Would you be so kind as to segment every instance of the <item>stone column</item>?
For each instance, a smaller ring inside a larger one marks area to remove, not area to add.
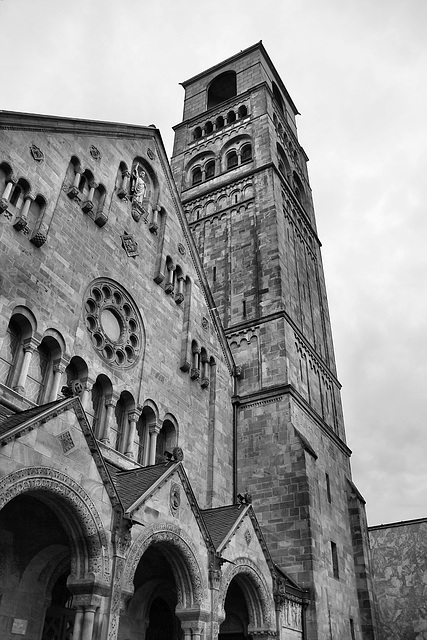
[[[135,459],[135,448],[134,443],[136,431],[136,424],[141,413],[137,411],[133,411],[128,414],[128,423],[127,436],[125,448],[125,455],[131,459]]]
[[[16,386],[14,388],[15,391],[21,394],[24,394],[25,386],[26,381],[30,364],[31,358],[34,351],[37,346],[37,344],[32,337],[24,342],[24,357],[22,363],[21,368]]]
[[[96,609],[97,607],[93,605],[85,607],[81,636],[81,640],[92,640]]]
[[[178,291],[176,295],[175,300],[177,304],[181,304],[184,300],[184,276],[180,275],[177,280],[178,280]]]
[[[105,402],[106,411],[103,423],[100,427],[99,433],[101,442],[106,444],[110,444],[110,427],[112,422],[115,418],[114,411],[117,403],[117,399],[112,397]]]
[[[12,177],[7,181],[4,191],[2,195],[2,199],[4,199],[8,201],[13,187],[16,183],[17,182],[16,178]]]
[[[174,263],[171,263],[167,268],[168,272],[167,274],[167,278],[165,286],[165,290],[167,294],[172,294],[174,290],[174,283],[175,267]]]
[[[90,394],[93,384],[94,383],[88,380],[83,384],[83,390],[80,399],[82,406],[85,411],[86,412],[89,406]]]
[[[83,607],[79,606],[77,609],[74,622],[73,633],[72,640],[81,640],[81,636],[83,623],[84,613]]]
[[[157,424],[149,425],[149,433],[150,437],[149,448],[149,454],[148,465],[154,465],[155,463],[156,453],[157,437],[161,429],[161,425]]]
[[[21,217],[26,219],[28,215],[29,209],[31,205],[35,198],[33,194],[27,194],[24,198],[24,204],[20,214]]]
[[[53,377],[50,391],[48,397],[47,402],[51,402],[56,400],[58,395],[62,375],[65,369],[64,365],[61,363],[55,363],[53,366]]]

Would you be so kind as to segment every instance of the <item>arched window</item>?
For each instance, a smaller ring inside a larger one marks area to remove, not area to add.
[[[200,126],[199,126],[195,128],[193,134],[193,139],[196,140],[200,139],[202,136],[202,130]]]
[[[275,82],[272,82],[272,88],[274,97],[281,112],[284,113],[284,108],[282,96],[280,91],[278,87]]]
[[[14,319],[13,317],[9,323],[5,337],[4,337],[0,352],[0,383],[4,384],[10,387],[13,387],[13,378],[16,377],[16,366],[22,347],[22,332],[20,327]]]
[[[173,449],[177,446],[177,436],[175,426],[170,419],[165,419],[162,425],[162,427],[157,437],[156,450],[156,465],[165,461],[165,452],[172,453]]]
[[[241,105],[238,110],[238,116],[239,118],[243,118],[243,117],[247,116],[248,111],[246,106],[245,105]]]
[[[121,161],[119,167],[116,179],[116,187],[117,195],[121,200],[126,200],[129,194],[129,187],[130,173],[128,168],[125,162]]]
[[[108,404],[111,403],[113,390],[112,383],[106,375],[100,374],[97,378],[95,383],[92,388],[91,397],[91,409],[88,410],[89,415],[91,414],[93,418],[92,427],[96,437],[100,440],[111,440],[111,436],[107,433],[108,423]],[[117,438],[116,431],[113,435],[113,439]],[[75,374],[80,375],[76,370]],[[112,406],[111,404],[110,413],[112,410]],[[113,427],[113,420],[111,420],[112,425]]]
[[[205,173],[206,179],[208,179],[214,177],[215,173],[215,162],[214,160],[207,162],[205,169]]]
[[[86,385],[88,377],[88,369],[84,360],[78,356],[71,357],[71,359],[65,370],[62,381],[61,390],[62,392],[62,385],[66,386],[70,390],[73,395],[81,397]]]
[[[10,196],[13,186],[12,177],[12,169],[8,163],[4,162],[0,164],[0,213],[5,210],[6,210],[9,203]]]
[[[208,356],[205,348],[203,346],[200,353],[201,369],[201,380],[200,380],[202,388],[207,388],[209,385],[209,365]]]
[[[136,459],[138,463],[144,466],[150,464],[149,456],[150,454],[150,427],[154,428],[157,423],[157,418],[153,409],[149,406],[145,406],[138,420],[135,437]]]
[[[45,341],[43,341],[33,352],[30,362],[26,384],[25,394],[28,399],[38,404],[42,404],[44,396],[46,396],[47,388],[51,366],[51,353]]]
[[[68,167],[66,179],[68,186],[67,194],[70,199],[75,200],[79,195],[79,185],[82,171],[80,161],[76,156],[72,156]]]
[[[227,155],[226,159],[226,163],[227,169],[231,169],[236,167],[238,164],[238,156],[236,151],[232,149]]]
[[[291,173],[290,165],[284,150],[280,144],[277,144],[278,160],[278,167],[281,174],[289,181]]]
[[[237,88],[236,73],[230,70],[222,73],[213,80],[208,88],[207,107],[209,109],[233,97],[237,94]]]
[[[205,134],[207,135],[211,133],[212,133],[213,129],[213,124],[211,121],[207,121],[204,127]]]
[[[21,377],[21,369],[27,370],[23,367],[24,359],[30,360],[35,345],[31,341],[36,329],[36,322],[34,316],[27,308],[19,306],[14,309],[6,334],[3,341],[0,353],[0,382],[14,389],[19,393],[24,393],[24,385],[26,384],[27,374]]]
[[[37,195],[30,205],[28,215],[27,224],[30,230],[33,231],[37,228],[42,216],[46,206],[46,201],[44,197],[39,194]]]
[[[202,171],[200,167],[198,167],[194,169],[192,173],[192,186],[194,186],[202,182]]]
[[[229,111],[227,115],[227,123],[230,124],[236,121],[236,115],[234,111]]]
[[[104,226],[107,221],[107,212],[105,207],[106,191],[105,187],[100,183],[96,188],[94,192],[93,198],[94,214],[94,220],[97,225],[101,227]]]
[[[300,179],[296,173],[295,172],[293,173],[294,191],[295,195],[300,204],[304,206],[305,204],[305,193],[304,188]]]
[[[30,362],[27,379],[25,387],[25,396],[37,404],[42,404],[51,401],[56,400],[60,389],[61,371],[55,365],[59,364],[63,353],[64,346],[58,342],[59,339],[63,343],[62,336],[53,330],[49,330],[42,341],[33,352]],[[52,333],[56,334],[58,338],[53,337]]]
[[[218,116],[216,120],[216,129],[218,130],[224,127],[224,120],[223,116]]]
[[[200,350],[196,341],[193,339],[191,349],[192,355],[192,359],[190,375],[191,379],[198,379],[200,376]]]
[[[175,294],[175,302],[181,305],[184,300],[184,290],[185,280],[182,269],[178,264],[175,269],[175,280],[177,284],[177,290]]]
[[[110,436],[111,446],[120,452],[125,453],[126,443],[129,427],[129,414],[135,410],[135,403],[131,394],[127,391],[123,391],[120,396],[115,409],[115,414],[116,420],[110,431]]]
[[[22,209],[26,197],[30,192],[30,186],[27,180],[20,178],[13,188],[10,198],[10,204],[18,210]]]
[[[249,162],[252,158],[252,145],[249,143],[243,146],[241,150],[241,163]]]

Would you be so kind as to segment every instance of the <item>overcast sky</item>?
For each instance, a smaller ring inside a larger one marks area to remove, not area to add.
[[[427,84],[427,0],[265,0],[261,1],[139,0],[0,0],[1,48],[1,109],[159,126],[169,155],[172,149],[172,127],[181,120],[184,93],[179,83],[249,46],[261,39],[299,110],[299,139],[310,158],[309,167],[324,261],[339,377],[343,386],[344,413],[355,481],[367,501],[368,520],[371,525],[427,516],[427,406],[426,397],[427,375]]]

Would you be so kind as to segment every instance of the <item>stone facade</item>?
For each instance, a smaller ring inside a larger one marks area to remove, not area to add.
[[[153,640],[171,638],[236,640],[249,637],[289,639],[375,638],[375,627],[364,502],[351,480],[320,253],[306,165],[307,158],[298,141],[295,122],[297,110],[261,43],[186,82],[184,121],[177,127],[171,170],[156,128],[9,113],[1,113],[0,156],[0,496],[1,637],[8,640],[20,635],[32,640]]]
[[[379,629],[377,638],[391,640],[425,640],[427,636],[427,610],[426,606],[427,588],[427,518],[382,525],[369,528],[371,545],[375,595],[377,602]]]

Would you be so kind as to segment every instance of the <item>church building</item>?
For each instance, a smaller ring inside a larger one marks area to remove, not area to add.
[[[174,154],[169,164],[159,131],[153,127],[0,111],[0,637],[4,640],[239,640],[374,640],[376,628],[364,501],[352,481],[320,251],[305,152],[297,139],[296,107],[261,42],[184,82],[184,120],[175,126]]]

